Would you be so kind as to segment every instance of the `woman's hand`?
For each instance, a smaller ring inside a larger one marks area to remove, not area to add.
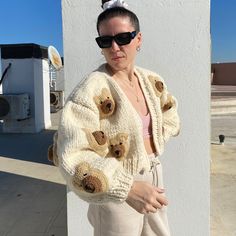
[[[148,213],[150,212],[154,213],[164,205],[166,206],[168,203],[167,198],[163,195],[164,191],[164,190],[157,187],[151,185],[150,183],[142,181],[134,181],[134,182],[126,200],[127,203],[137,211],[142,214]]]

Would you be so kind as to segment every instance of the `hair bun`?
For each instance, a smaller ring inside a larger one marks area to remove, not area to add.
[[[109,0],[102,0],[102,5],[105,3],[111,1]]]
[[[102,0],[102,7],[104,11],[107,9],[117,7],[121,7],[128,8],[128,4],[123,0]]]

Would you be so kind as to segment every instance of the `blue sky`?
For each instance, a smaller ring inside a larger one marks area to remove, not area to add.
[[[62,21],[61,4],[61,0],[0,0],[0,44],[25,43],[34,43],[46,46],[52,45],[57,48],[60,54],[63,55],[62,30]]]
[[[63,55],[62,28],[61,0],[0,0],[0,7],[1,11],[0,18],[0,44],[21,43],[35,43],[46,46],[52,45],[56,47],[61,55]],[[212,62],[236,62],[236,0],[211,0],[211,25],[212,47]]]
[[[212,62],[236,62],[236,0],[211,0],[211,26],[212,48]]]

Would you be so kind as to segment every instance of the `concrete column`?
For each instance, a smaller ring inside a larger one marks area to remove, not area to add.
[[[210,184],[209,180],[210,138],[210,115],[209,111],[210,103],[210,0],[178,0],[174,1],[170,0],[149,1],[135,0],[127,0],[131,10],[138,14],[141,24],[141,31],[143,35],[143,43],[137,59],[137,65],[156,71],[164,78],[168,86],[169,91],[175,95],[179,102],[179,111],[181,119],[181,133],[177,138],[173,138],[166,146],[164,154],[161,158],[164,168],[164,175],[167,195],[169,199],[169,218],[171,230],[173,235],[209,236],[209,194]],[[93,39],[97,36],[96,27],[96,17],[101,12],[100,1],[94,0],[89,1],[75,0],[62,0],[65,71],[65,96],[69,94],[77,83],[88,73],[105,61]],[[68,225],[69,235],[92,235],[92,230],[87,221],[86,216],[87,204],[76,197],[72,192],[68,191],[67,197],[68,203]]]

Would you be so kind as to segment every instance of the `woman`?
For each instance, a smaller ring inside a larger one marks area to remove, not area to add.
[[[162,78],[154,72],[135,66],[135,57],[141,47],[142,37],[137,16],[126,8],[127,4],[119,0],[102,1],[104,11],[98,16],[97,25],[98,37],[95,39],[105,58],[106,62],[88,76],[76,87],[68,99],[64,108],[58,130],[57,145],[57,154],[59,158],[59,166],[70,188],[82,199],[90,203],[88,214],[89,221],[94,226],[94,236],[150,236],[154,235],[163,236],[170,235],[166,213],[167,198],[164,193],[162,177],[162,168],[158,157],[163,153],[164,144],[170,137],[179,134],[179,118],[177,112],[177,101],[168,91]]]

